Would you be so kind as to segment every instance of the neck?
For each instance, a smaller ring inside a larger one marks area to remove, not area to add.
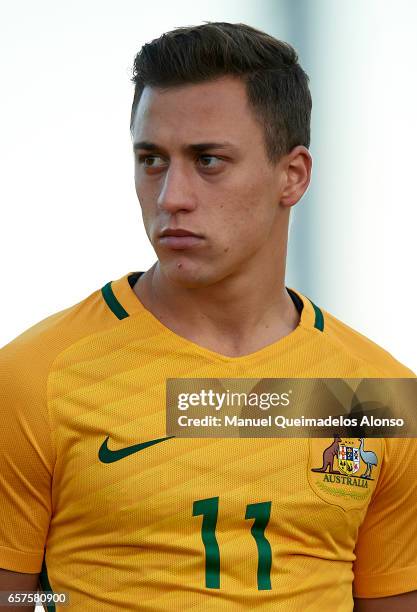
[[[292,332],[297,327],[300,317],[286,289],[284,280],[285,262],[281,259],[281,266],[271,266],[260,274],[258,270],[250,271],[251,263],[247,263],[244,274],[232,275],[206,287],[190,288],[171,281],[164,273],[158,261],[138,279],[134,287],[134,291],[144,306],[167,327],[176,333],[196,343],[221,353],[236,356],[248,354],[276,341]]]

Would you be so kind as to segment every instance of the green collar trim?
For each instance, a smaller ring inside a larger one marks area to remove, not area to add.
[[[128,318],[129,314],[123,307],[117,299],[112,289],[111,284],[112,281],[109,281],[102,289],[102,294],[105,301],[108,306],[118,319]]]

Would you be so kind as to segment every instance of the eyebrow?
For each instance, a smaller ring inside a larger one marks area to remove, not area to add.
[[[228,142],[201,142],[203,143],[198,143],[186,145],[183,148],[184,151],[189,152],[200,152],[205,151],[211,149],[216,149],[235,148],[233,144]],[[152,142],[146,141],[138,141],[133,144],[133,149],[136,150],[140,149],[150,151],[161,150],[161,152],[164,148]]]

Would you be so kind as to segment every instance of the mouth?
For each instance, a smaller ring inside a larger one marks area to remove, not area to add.
[[[159,243],[162,245],[175,250],[188,249],[196,246],[201,244],[205,240],[201,237],[194,235],[177,236],[167,235],[159,238]]]
[[[159,243],[164,246],[174,250],[188,249],[201,244],[204,240],[203,236],[194,233],[188,230],[182,229],[169,229],[169,228],[162,231],[159,236]]]

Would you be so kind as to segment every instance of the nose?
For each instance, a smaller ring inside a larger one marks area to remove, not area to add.
[[[159,208],[171,214],[174,214],[181,211],[190,211],[194,209],[196,205],[196,200],[193,189],[191,177],[187,175],[185,169],[171,163],[165,174],[157,202]]]

